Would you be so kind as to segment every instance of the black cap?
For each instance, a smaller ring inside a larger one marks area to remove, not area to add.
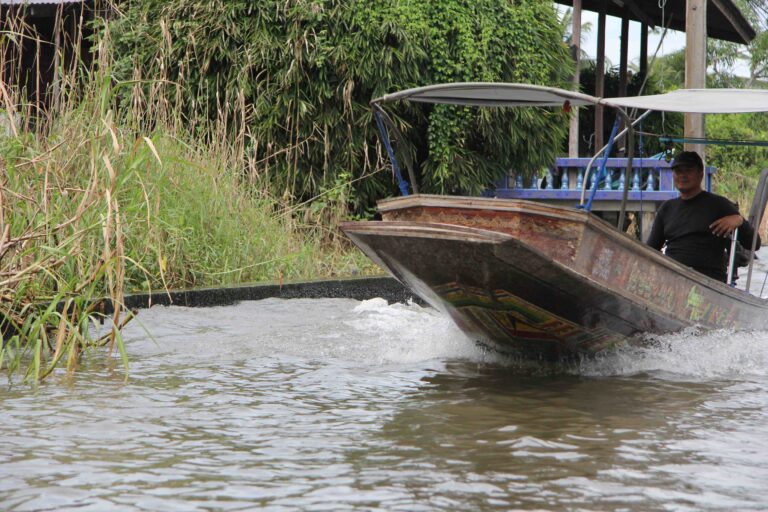
[[[680,166],[686,166],[695,167],[703,170],[703,162],[699,154],[694,151],[682,151],[676,155],[672,163],[671,168],[675,169],[673,168]]]

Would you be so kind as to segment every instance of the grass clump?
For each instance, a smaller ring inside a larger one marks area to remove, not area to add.
[[[4,90],[5,119],[14,120],[0,137],[0,368],[33,381],[43,379],[64,361],[68,369],[75,369],[83,351],[106,345],[128,362],[119,331],[135,314],[122,308],[125,293],[198,286],[216,286],[258,281],[304,279],[379,272],[332,227],[345,216],[350,184],[342,179],[316,199],[296,206],[272,195],[260,176],[245,177],[242,154],[226,138],[217,136],[224,130],[216,121],[197,124],[194,135],[155,113],[151,104],[145,118],[120,96],[128,87],[108,80],[109,60],[102,57],[98,72],[80,69],[81,77],[68,83],[85,85],[62,89],[55,115],[30,114],[23,90]],[[94,322],[106,323],[103,336],[95,334]]]
[[[3,335],[0,363],[13,374],[26,365],[25,376],[36,380],[45,377],[62,358],[74,369],[82,349],[107,344],[125,354],[118,331],[133,314],[121,309],[125,292],[224,285],[267,280],[302,279],[377,272],[359,253],[325,226],[322,217],[343,203],[344,187],[325,199],[325,208],[319,210],[311,204],[293,208],[259,190],[246,187],[224,148],[194,146],[165,128],[146,135],[125,127],[129,123],[111,110],[101,112],[97,103],[86,98],[77,108],[62,115],[45,134],[30,133],[0,138],[0,164],[3,170],[0,191],[0,329]],[[108,321],[112,327],[107,337],[92,338],[92,320]]]

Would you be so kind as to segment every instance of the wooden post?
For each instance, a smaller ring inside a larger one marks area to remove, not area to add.
[[[644,211],[640,216],[641,234],[640,232],[641,241],[647,241],[650,235],[651,229],[656,216],[656,212],[648,212]]]
[[[571,50],[575,65],[573,80],[573,88],[576,92],[580,90],[580,61],[581,47],[580,48],[582,8],[581,0],[573,0],[572,21],[572,39]],[[569,157],[574,158],[579,157],[579,126],[578,109],[573,107],[569,127],[569,147],[568,151]]]
[[[645,23],[641,23],[641,34],[639,64],[640,83],[644,82],[647,76],[648,70],[648,25]]]
[[[629,18],[625,16],[622,19],[621,27],[620,56],[620,75],[618,96],[622,97],[627,95],[628,75],[628,54],[629,32]]]
[[[706,0],[687,0],[686,20],[685,83],[685,88],[706,88],[706,45],[707,41],[706,24]],[[705,122],[703,114],[685,114],[684,134],[685,138],[705,136]],[[705,146],[701,144],[685,144],[685,150],[697,151],[704,159]]]
[[[618,90],[618,96],[621,97],[627,96],[628,76],[628,55],[629,33],[629,19],[626,15],[622,17],[620,43],[619,83]],[[623,119],[618,131],[624,130],[625,126]],[[619,153],[622,157],[626,152],[626,148],[623,148]]]
[[[604,97],[605,54],[606,3],[602,1],[601,10],[598,16],[598,26],[597,49],[596,65],[595,88],[595,97]],[[603,147],[604,143],[603,129],[603,105],[596,105],[595,110],[594,154]]]

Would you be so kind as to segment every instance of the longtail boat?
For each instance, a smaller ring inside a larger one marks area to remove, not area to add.
[[[625,342],[642,342],[643,334],[668,334],[693,326],[709,329],[768,329],[768,301],[699,273],[669,258],[584,209],[550,205],[524,200],[414,194],[378,202],[381,221],[345,222],[341,228],[366,255],[434,307],[443,311],[471,338],[505,352],[550,359],[595,353]],[[742,90],[682,90],[655,96],[601,99],[565,90],[519,84],[464,83],[429,86],[396,93],[371,101],[379,113],[383,103],[402,100],[494,107],[517,106],[608,105],[629,121],[627,178],[631,168],[632,125],[623,108],[705,113],[768,112],[768,91]],[[749,220],[758,226],[766,202],[765,182],[761,182],[752,211],[758,214]]]

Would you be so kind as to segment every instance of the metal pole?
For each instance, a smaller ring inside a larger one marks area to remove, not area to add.
[[[618,229],[623,232],[624,221],[626,214],[626,208],[631,179],[631,175],[634,153],[634,128],[631,119],[625,111],[620,108],[616,108],[616,109],[625,121],[628,130],[627,135],[626,153],[627,157],[627,166],[625,170],[624,188],[623,191],[621,207],[617,224]]]
[[[589,175],[596,159],[608,148],[608,143],[595,153],[595,154],[588,163],[586,167],[583,179],[583,182],[580,199],[580,205],[584,204]],[[633,127],[653,112],[652,110],[647,110],[632,123]],[[624,128],[621,132],[619,132],[614,139],[616,142],[628,132],[628,128]]]
[[[738,232],[738,228],[732,232],[731,238],[730,253],[727,275],[727,279],[726,283],[730,286],[734,286],[733,279],[734,272],[735,266],[735,259],[736,247]]]

